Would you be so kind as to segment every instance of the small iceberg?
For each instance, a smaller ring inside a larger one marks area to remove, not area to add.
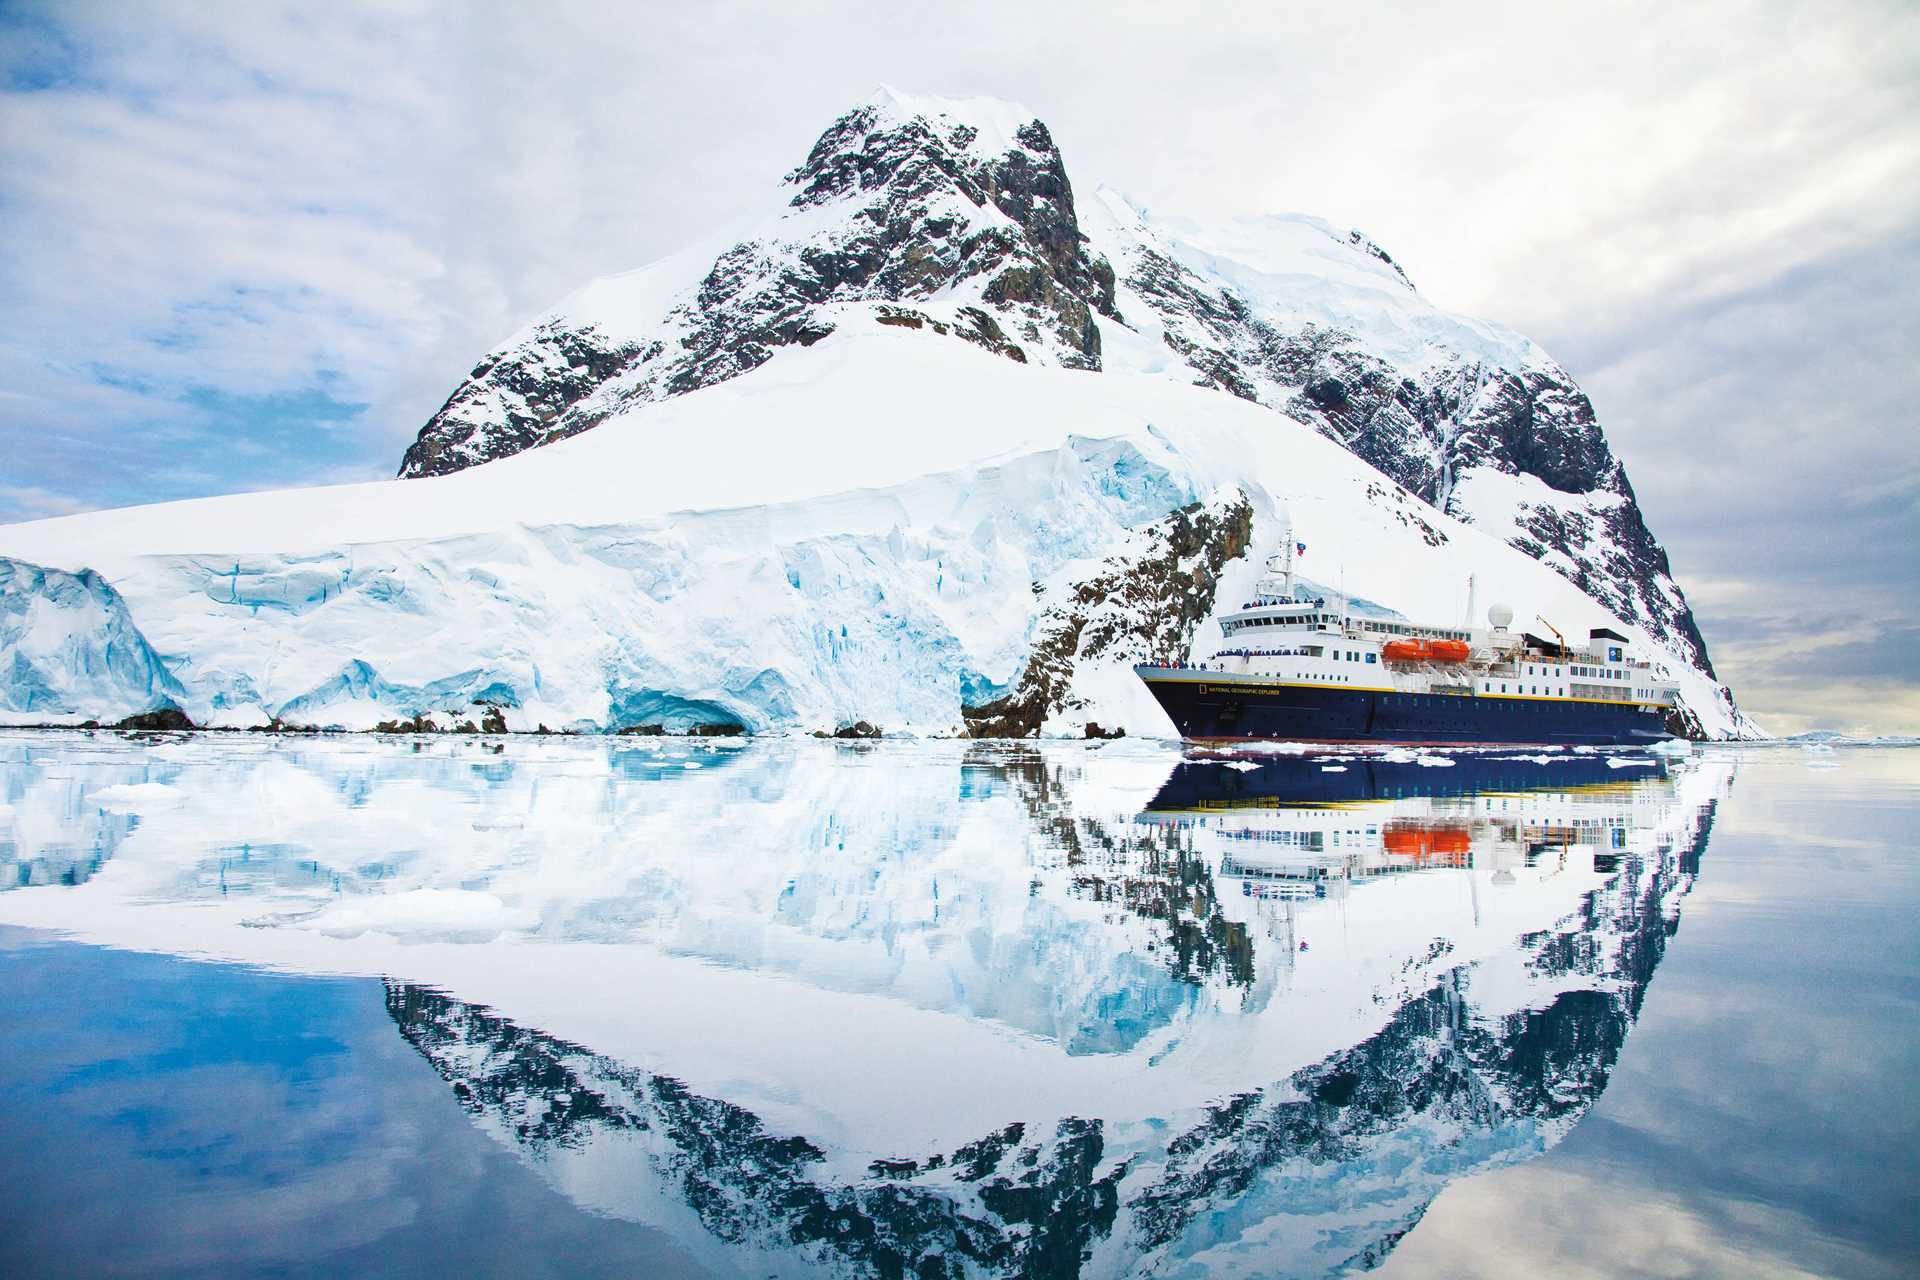
[[[134,813],[171,807],[183,802],[185,797],[177,788],[161,783],[114,784],[94,792],[90,797],[100,808],[115,812]]]

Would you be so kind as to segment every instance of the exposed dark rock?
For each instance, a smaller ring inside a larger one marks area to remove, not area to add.
[[[955,336],[1019,363],[1028,363],[1025,351],[1009,339],[990,313],[975,307],[962,308],[958,313],[964,324],[951,325],[932,318],[919,311],[893,306],[883,306],[877,309],[877,321],[883,325],[918,330],[924,329],[940,336]]]
[[[440,475],[570,436],[600,423],[614,406],[592,399],[594,393],[641,362],[661,354],[658,344],[645,348],[611,339],[592,328],[574,329],[545,322],[520,346],[492,354],[480,363],[422,429],[403,457],[400,476]]]
[[[171,731],[191,730],[197,727],[183,711],[173,706],[164,706],[156,710],[127,717],[118,722],[114,727],[123,730]]]
[[[1230,561],[1244,555],[1252,535],[1252,506],[1244,496],[1212,509],[1198,502],[1179,509],[1147,529],[1148,548],[1130,560],[1109,559],[1096,575],[1073,586],[1066,598],[1049,604],[1043,612],[1029,661],[1010,693],[984,704],[962,708],[969,735],[978,738],[1034,737],[1050,717],[1071,706],[1069,691],[1076,662],[1087,659],[1122,659],[1141,662],[1181,660],[1187,656],[1194,628],[1212,612],[1221,569]]]
[[[373,731],[378,733],[405,734],[409,733],[500,734],[508,732],[503,708],[488,702],[476,701],[473,705],[482,709],[477,723],[470,715],[462,719],[453,719],[461,713],[447,710],[448,723],[443,725],[426,713],[417,713],[412,717],[382,721],[376,724]],[[283,727],[276,721],[267,728],[277,732]]]
[[[838,739],[876,739],[884,736],[880,728],[864,720],[858,720],[850,724],[844,724],[837,727],[831,736]]]

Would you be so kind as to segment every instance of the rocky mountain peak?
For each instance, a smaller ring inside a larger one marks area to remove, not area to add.
[[[911,98],[884,87],[874,98],[842,115],[822,134],[804,163],[786,175],[793,210],[812,210],[843,203],[853,236],[839,247],[852,258],[834,265],[835,287],[851,286],[888,300],[916,300],[979,282],[982,301],[1023,310],[1034,324],[1051,329],[1064,348],[1060,364],[1099,369],[1099,331],[1093,313],[1116,318],[1113,268],[1086,248],[1065,163],[1044,122],[1012,103]]]
[[[1088,370],[1101,369],[1100,316],[1117,319],[1114,269],[1087,245],[1063,159],[1045,124],[1015,105],[989,100],[919,99],[884,88],[834,121],[784,182],[785,204],[757,233],[735,244],[663,301],[657,321],[634,324],[630,306],[605,316],[577,299],[556,309],[479,364],[423,429],[403,460],[401,476],[444,474],[579,433],[627,405],[698,390],[756,368],[782,347],[810,345],[836,330],[847,305],[869,304],[881,321],[961,338],[1014,360]]]

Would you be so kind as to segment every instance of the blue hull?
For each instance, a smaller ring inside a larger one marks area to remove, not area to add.
[[[1458,798],[1488,793],[1566,792],[1580,788],[1668,776],[1667,763],[1657,758],[1564,754],[1528,756],[1467,753],[1453,757],[1453,768],[1430,768],[1411,760],[1395,760],[1376,755],[1343,756],[1338,772],[1325,768],[1330,757],[1323,754],[1292,755],[1233,761],[1232,768],[1217,760],[1182,760],[1146,807],[1148,814],[1233,809],[1274,809],[1354,803],[1411,797]]]
[[[1184,738],[1204,740],[1262,739],[1438,745],[1509,744],[1610,745],[1648,744],[1671,737],[1661,712],[1632,705],[1588,701],[1406,693],[1320,686],[1204,679],[1190,671],[1141,668],[1140,675]]]

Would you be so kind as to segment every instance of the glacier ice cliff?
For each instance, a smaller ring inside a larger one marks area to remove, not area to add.
[[[119,593],[96,572],[69,573],[0,556],[0,719],[16,723],[75,724],[91,720],[111,722],[181,705],[187,695],[149,645]]]

